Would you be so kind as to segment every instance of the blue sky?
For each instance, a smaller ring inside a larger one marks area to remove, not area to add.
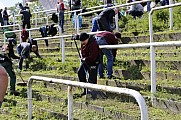
[[[23,0],[0,0],[0,8],[4,9],[4,7],[8,7],[13,6],[17,3],[20,2],[18,3],[22,3]]]

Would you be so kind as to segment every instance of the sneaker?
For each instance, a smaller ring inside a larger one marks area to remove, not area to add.
[[[105,77],[103,76],[98,77],[101,79],[105,79]]]
[[[19,96],[21,94],[19,92],[12,90],[10,91],[10,95]]]
[[[91,99],[95,100],[97,97],[97,92],[93,90],[88,90],[87,94],[86,95],[86,99]]]
[[[81,93],[81,97],[82,96],[86,95],[86,89],[85,87],[83,93]]]
[[[116,77],[112,75],[107,77],[109,78],[107,79],[116,79]]]

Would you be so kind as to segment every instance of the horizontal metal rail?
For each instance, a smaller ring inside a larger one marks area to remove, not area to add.
[[[73,92],[72,88],[73,86],[78,87],[92,89],[102,91],[115,93],[120,94],[127,94],[133,97],[134,97],[138,104],[141,112],[141,120],[148,120],[148,110],[144,99],[140,93],[134,90],[126,88],[121,88],[108,86],[95,84],[80,82],[68,80],[59,79],[51,78],[36,76],[31,76],[28,81],[28,120],[31,120],[32,118],[32,105],[33,107],[32,100],[32,86],[33,80],[41,81],[45,81],[53,83],[58,83],[66,85],[68,85],[68,120],[73,120]]]
[[[104,9],[100,9],[86,12],[82,13],[80,13],[77,15],[75,20],[76,24],[76,29],[77,27],[76,33],[79,33],[79,21],[78,20],[79,16],[83,15],[87,15],[87,14],[99,12],[104,10],[107,9],[107,8],[102,8]],[[109,8],[113,8],[111,9],[115,8],[128,6],[140,3],[152,1],[150,0],[144,0],[142,1],[138,1],[124,4],[114,6],[110,7]],[[118,13],[115,18],[117,19],[115,19],[116,27],[116,31],[118,32],[119,31],[118,28]]]
[[[21,31],[23,30],[20,29],[18,30],[8,31],[4,32],[4,44],[6,44],[6,39],[5,35],[8,33],[15,33],[19,32],[20,34],[20,43],[21,41]],[[31,29],[26,29],[28,32],[29,30],[29,36],[31,39],[31,32],[30,31],[37,30],[41,29],[39,28],[29,28]],[[58,27],[60,25],[55,25],[55,27]],[[18,24],[17,23],[17,25],[18,25]],[[11,26],[12,26],[12,25],[11,24]]]
[[[20,31],[21,27],[19,24],[15,24],[11,25],[1,26],[0,27],[1,28],[11,27],[18,26],[18,27]],[[5,32],[4,33],[4,45],[6,41],[6,39],[5,33],[7,32],[9,31],[7,31]],[[21,33],[19,35],[21,40]]]
[[[144,43],[130,44],[125,44],[111,45],[101,45],[99,46],[102,50],[102,48],[111,49],[127,48],[143,48],[152,46],[156,47],[169,46],[181,46],[181,41],[169,41],[165,42],[158,42]]]

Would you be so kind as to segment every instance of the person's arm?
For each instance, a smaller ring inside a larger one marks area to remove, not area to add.
[[[7,89],[8,83],[8,76],[5,69],[0,65],[0,108],[4,99],[5,94]]]

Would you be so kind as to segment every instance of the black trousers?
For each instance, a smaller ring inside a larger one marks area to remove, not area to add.
[[[26,24],[27,25],[27,29],[30,29],[31,28],[30,21],[22,21],[23,25],[22,26],[24,30],[25,28]]]
[[[97,84],[97,73],[98,65],[94,64],[96,65],[88,65],[84,63],[81,63],[81,64],[78,70],[78,77],[80,82],[86,82],[90,83]],[[88,81],[87,82],[86,77],[88,77]]]

